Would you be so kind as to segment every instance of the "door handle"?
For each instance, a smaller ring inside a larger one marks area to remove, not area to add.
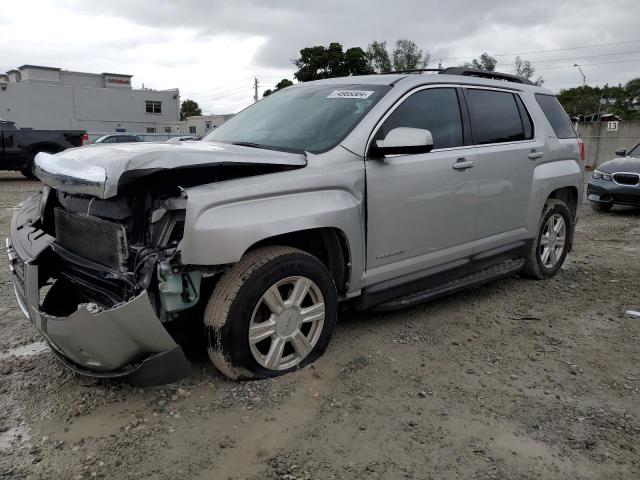
[[[453,169],[460,170],[466,170],[470,168],[474,167],[475,164],[473,160],[471,160],[467,161],[467,160],[463,158],[459,158],[453,165]]]
[[[544,153],[542,152],[538,152],[534,150],[533,150],[528,154],[528,158],[532,160],[536,160],[543,157],[544,155]]]

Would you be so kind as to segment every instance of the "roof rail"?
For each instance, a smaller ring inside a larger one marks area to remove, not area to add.
[[[442,72],[442,69],[438,68],[425,68],[421,69],[417,69],[399,70],[387,72],[383,72],[380,74],[393,74],[412,73],[433,72]]]
[[[526,78],[510,74],[491,71],[488,71],[463,67],[450,67],[439,71],[440,74],[455,75],[470,76],[498,80],[507,81],[529,85],[536,85]]]

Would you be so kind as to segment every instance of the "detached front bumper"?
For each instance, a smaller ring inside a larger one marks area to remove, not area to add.
[[[620,185],[611,180],[604,180],[591,178],[588,183],[587,188],[587,197],[589,201],[594,202],[619,204],[636,206],[640,206],[640,186]]]
[[[171,382],[190,373],[190,365],[181,348],[169,334],[155,314],[146,291],[126,302],[109,309],[104,309],[93,303],[80,304],[75,312],[65,317],[53,316],[41,310],[40,286],[48,279],[42,277],[38,260],[50,253],[50,246],[55,239],[31,225],[33,217],[33,203],[31,199],[16,208],[12,220],[11,237],[6,239],[6,247],[17,300],[23,312],[47,341],[60,359],[69,367],[81,374],[97,377],[126,378],[130,382],[143,386]]]

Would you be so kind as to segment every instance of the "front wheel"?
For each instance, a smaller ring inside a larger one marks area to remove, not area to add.
[[[231,379],[273,377],[302,367],[316,360],[327,348],[337,318],[337,292],[331,276],[326,267],[315,257],[298,249],[287,247],[264,247],[249,253],[221,277],[205,310],[205,323],[208,335],[208,350],[210,358],[220,372]]]
[[[610,211],[613,207],[613,203],[611,202],[595,202],[591,201],[591,206],[594,211],[606,213]]]
[[[560,269],[565,259],[569,249],[573,226],[571,214],[566,204],[559,199],[549,199],[546,203],[539,225],[537,235],[526,259],[523,271],[525,276],[536,279],[545,279],[554,276]]]

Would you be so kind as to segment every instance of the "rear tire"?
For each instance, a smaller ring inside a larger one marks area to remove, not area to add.
[[[547,199],[539,224],[537,233],[532,246],[526,258],[522,272],[524,276],[535,279],[546,279],[555,275],[560,269],[568,253],[573,232],[572,216],[568,207],[563,201],[556,199]]]
[[[329,271],[317,258],[303,251],[289,247],[272,246],[258,249],[247,254],[220,278],[205,310],[204,320],[207,331],[209,357],[218,370],[230,379],[244,379],[273,377],[301,368],[316,360],[327,348],[337,318],[337,291]]]
[[[593,210],[598,212],[605,213],[610,212],[613,206],[613,202],[590,202]]]

